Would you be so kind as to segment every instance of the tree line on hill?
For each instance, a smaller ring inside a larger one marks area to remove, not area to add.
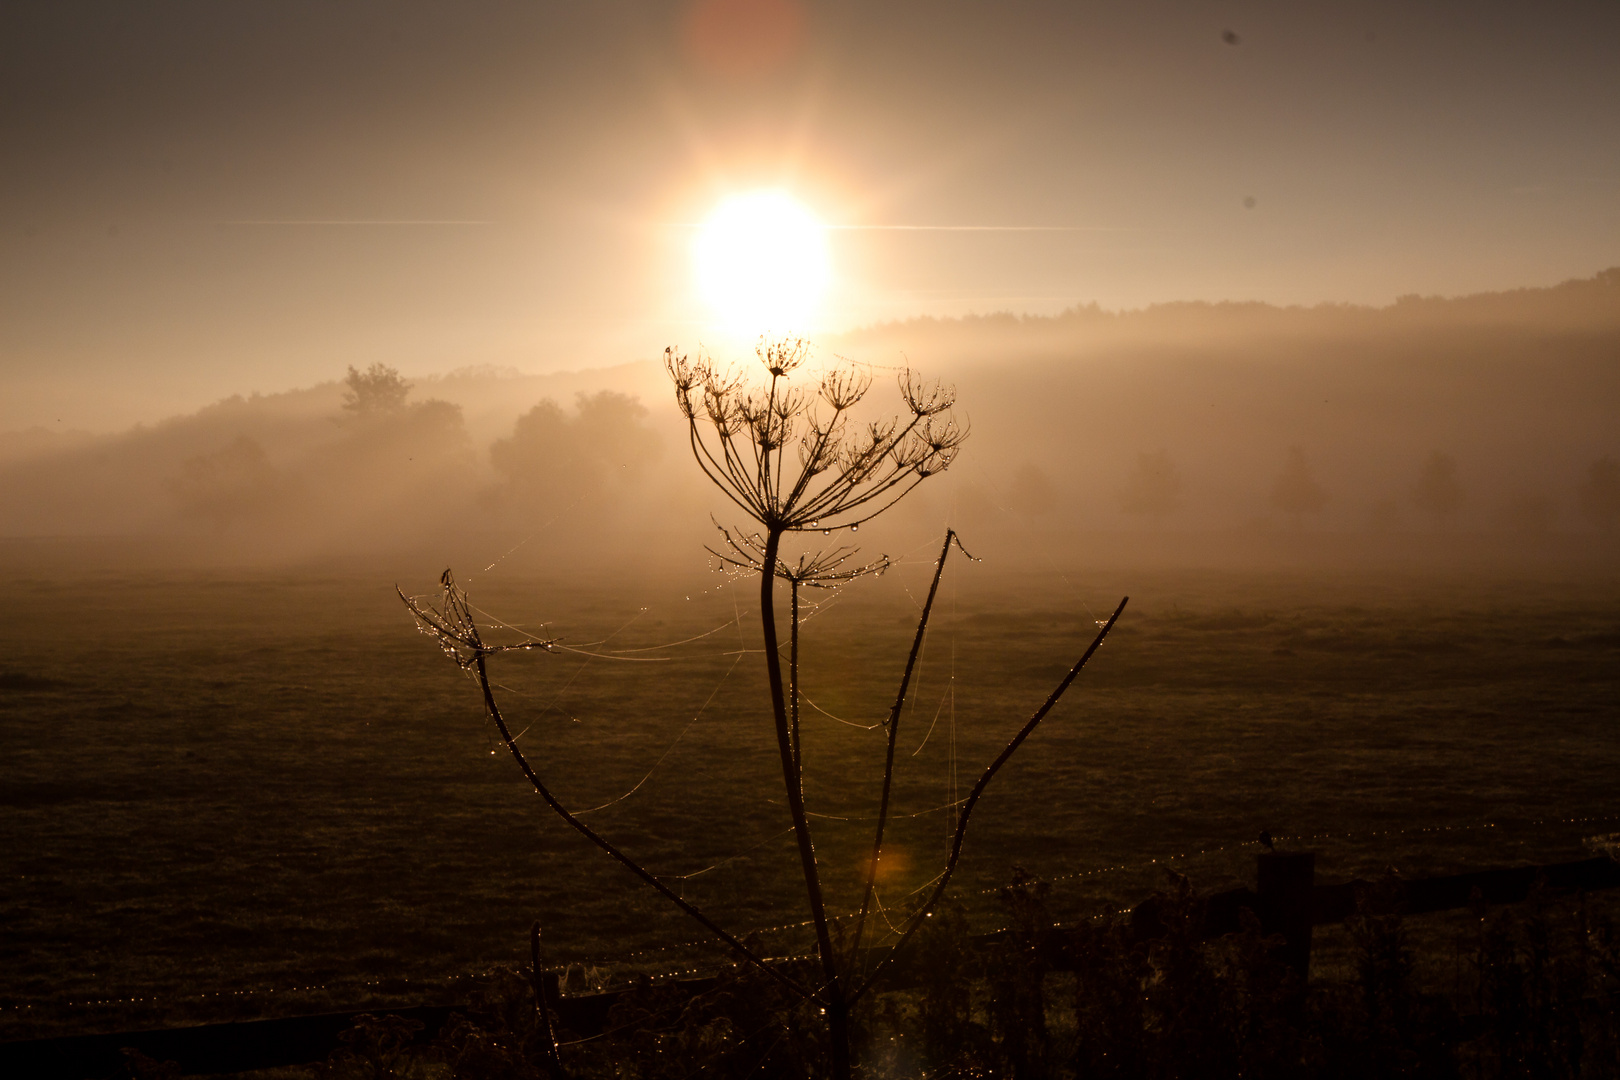
[[[1207,534],[1286,524],[1299,533],[1410,533],[1440,539],[1489,532],[1533,542],[1541,534],[1612,535],[1620,514],[1620,270],[1549,289],[1449,300],[1406,300],[1383,309],[1180,304],[1117,315],[1083,308],[1051,319],[918,320],[827,339],[820,348],[868,362],[881,379],[909,364],[954,384],[971,432],[958,467],[896,516],[898,527],[1033,534],[1059,544],[1080,533],[1144,532]],[[308,390],[228,399],[194,413],[108,436],[10,433],[0,438],[0,528],[9,537],[158,536],[171,538],[179,555],[288,558],[405,548],[434,549],[473,535],[499,543],[545,530],[545,544],[606,556],[605,544],[701,534],[711,513],[724,512],[684,468],[678,417],[660,368],[651,361],[604,372],[538,377],[484,370],[411,381],[381,362]]]

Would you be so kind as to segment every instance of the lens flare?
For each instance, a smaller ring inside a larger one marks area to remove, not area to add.
[[[745,333],[797,333],[812,329],[809,325],[830,278],[831,270],[824,229],[809,209],[782,190],[761,190],[732,196],[724,200],[699,230],[692,253],[699,290],[729,330]]]

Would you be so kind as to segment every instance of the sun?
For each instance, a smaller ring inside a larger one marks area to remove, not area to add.
[[[698,289],[728,329],[740,333],[801,333],[807,331],[832,273],[823,226],[806,206],[781,190],[758,190],[726,197],[701,227],[692,248]]]

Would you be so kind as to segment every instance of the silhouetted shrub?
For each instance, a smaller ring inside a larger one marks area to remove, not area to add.
[[[1461,1049],[1466,1075],[1499,1080],[1620,1076],[1616,1013],[1620,1002],[1615,931],[1611,923],[1594,919],[1586,903],[1555,905],[1539,890],[1522,906],[1492,911],[1476,904],[1468,969],[1472,984],[1467,987],[1471,1037]]]
[[[436,1055],[429,1049],[414,1044],[415,1034],[422,1029],[422,1023],[392,1015],[377,1017],[369,1014],[357,1017],[354,1026],[339,1036],[345,1046],[334,1053],[317,1074],[328,1080],[415,1080],[435,1075],[432,1066]]]
[[[1620,936],[1580,898],[1555,902],[1540,893],[1518,907],[1474,910],[1469,929],[1449,946],[1429,935],[1421,958],[1391,882],[1366,889],[1347,923],[1349,976],[1303,983],[1251,914],[1236,933],[1208,939],[1206,901],[1180,876],[1132,912],[1059,928],[1050,917],[1047,885],[1018,871],[999,897],[1007,927],[989,939],[973,939],[963,907],[947,901],[923,922],[912,958],[854,1019],[858,1074],[871,1080],[978,1077],[1170,1080],[1229,1078],[1340,1080],[1582,1080],[1620,1076]],[[826,1028],[815,1006],[749,965],[735,965],[706,985],[640,982],[621,993],[598,1036],[558,1030],[564,1069],[575,1080],[824,1076],[829,1064]],[[364,1017],[323,1072],[332,1077],[444,1077],[459,1080],[540,1080],[547,1075],[532,983],[516,972],[497,970],[479,981],[472,1004],[429,1046],[412,1044],[413,1025],[398,1018]],[[1445,968],[1462,972],[1462,979],[1441,988],[1420,972]],[[789,961],[795,977],[814,977],[817,961]]]
[[[1375,885],[1358,897],[1358,910],[1348,923],[1356,981],[1348,985],[1318,987],[1314,1004],[1315,1024],[1323,1044],[1322,1077],[1456,1077],[1458,1025],[1453,1004],[1433,994],[1420,993],[1414,981],[1415,959],[1396,898],[1399,894],[1392,881]]]
[[[542,401],[518,418],[511,436],[495,441],[489,451],[491,465],[501,478],[501,486],[489,493],[492,502],[521,517],[549,517],[582,500],[597,512],[608,506],[624,488],[635,483],[663,451],[658,435],[646,425],[647,409],[634,398],[607,390],[593,395],[580,394],[572,417],[550,399]]]

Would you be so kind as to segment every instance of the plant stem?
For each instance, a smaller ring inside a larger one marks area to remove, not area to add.
[[[553,1005],[546,991],[545,980],[541,966],[540,946],[541,928],[539,921],[534,921],[531,930],[531,978],[539,1023],[539,1031],[546,1071],[553,1080],[568,1080],[567,1074],[560,1062],[554,1031],[550,1017],[550,1010]]]
[[[761,615],[765,654],[778,747],[789,811],[798,844],[803,875],[821,959],[825,984],[817,997],[825,1002],[835,1080],[848,1080],[851,1070],[847,1005],[840,982],[837,959],[833,949],[808,818],[804,808],[802,775],[795,752],[786,703],[774,611],[774,585],[782,532],[773,526],[768,532],[762,561],[761,586]]]
[[[1129,602],[1126,596],[1120,603],[1089,646],[1043,703],[982,774],[959,811],[958,822],[947,864],[934,889],[922,907],[912,916],[899,940],[850,998],[851,1002],[858,1001],[872,986],[884,970],[908,943],[924,919],[930,915],[942,896],[959,860],[967,828],[972,812],[991,780],[1042,721],[1072,683],[1101,644]]]
[[[880,804],[870,861],[868,866],[863,897],[856,924],[852,956],[858,956],[874,891],[886,822],[890,805],[898,729],[903,706],[924,639],[931,610],[951,544],[955,537],[954,531],[948,528],[903,674],[895,701],[888,718],[888,738]]]
[[[795,770],[802,778],[802,749],[800,732],[799,669],[799,595],[800,583],[797,578],[790,578],[791,602],[789,691],[790,709],[790,726]]]
[[[485,654],[481,644],[476,646],[475,666],[486,708],[496,725],[504,743],[535,790],[553,811],[584,836],[702,925],[744,959],[801,997],[820,1000],[819,996],[804,989],[755,954],[732,935],[716,924],[705,914],[678,895],[661,881],[568,811],[538,777],[517,745],[496,702],[487,672]]]

